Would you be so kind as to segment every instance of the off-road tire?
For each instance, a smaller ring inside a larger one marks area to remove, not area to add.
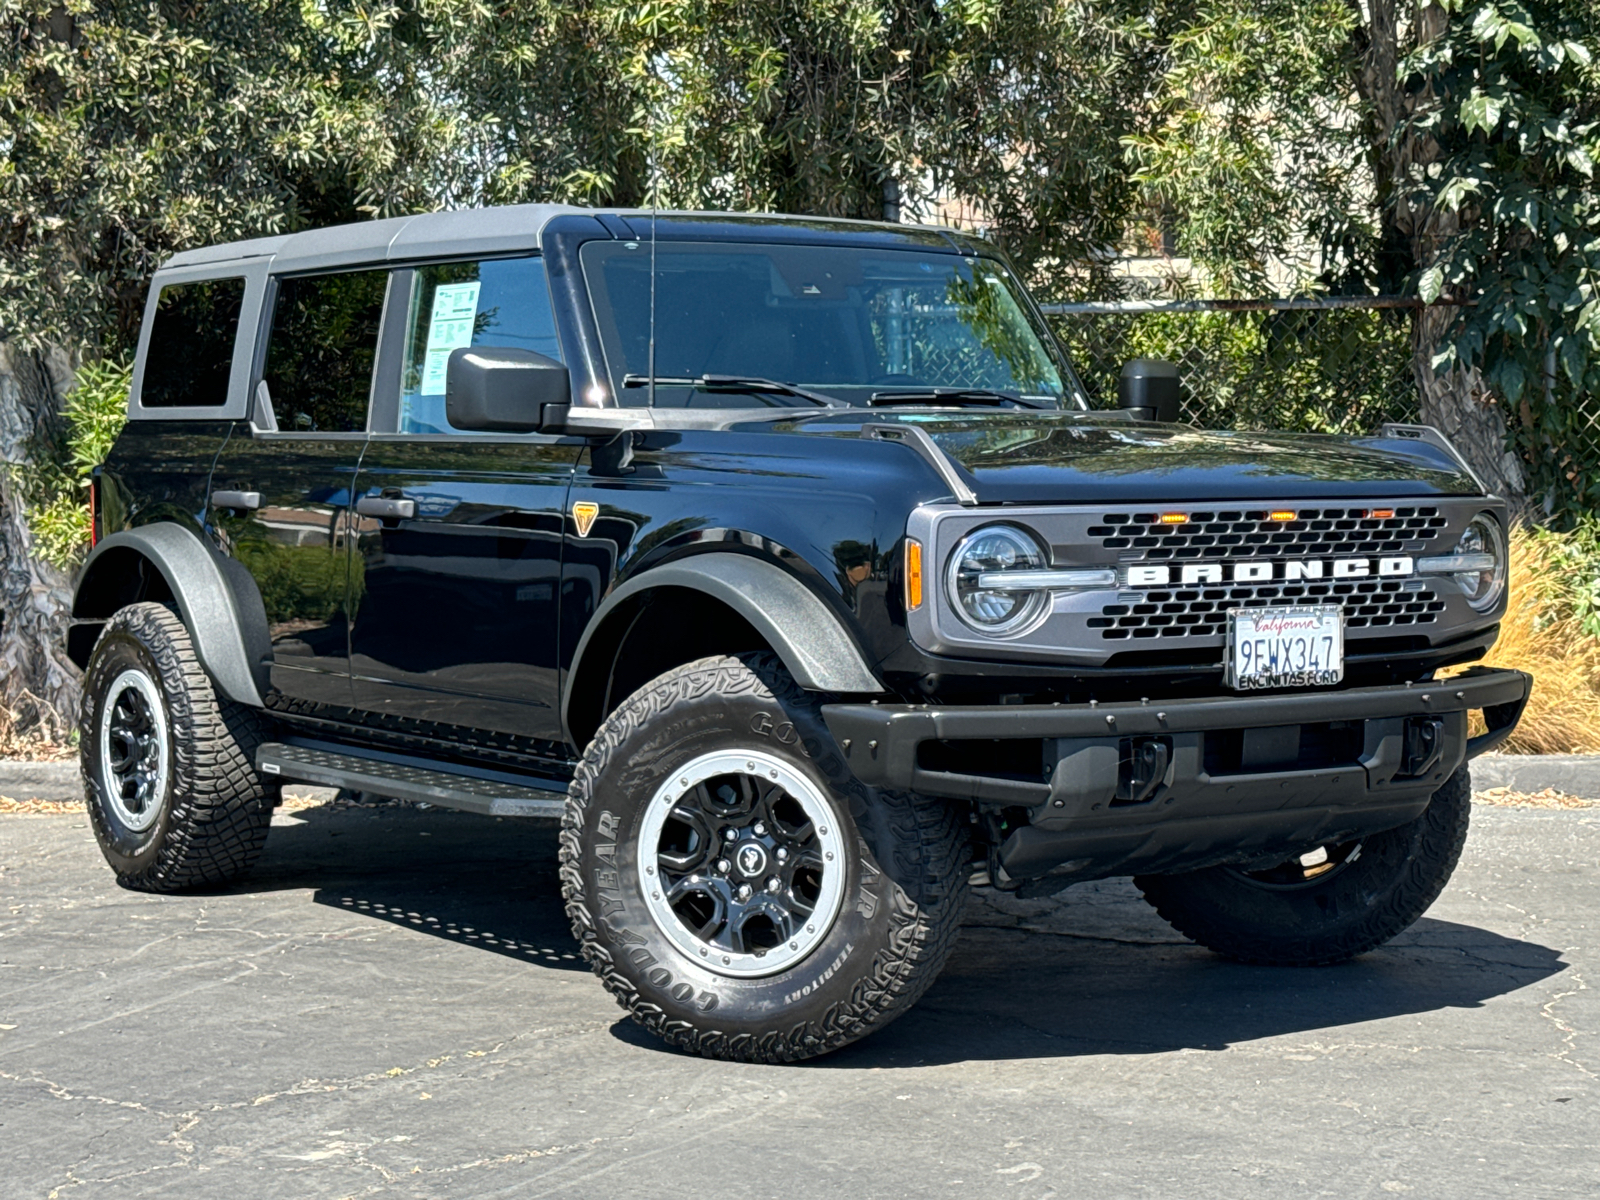
[[[1324,878],[1285,888],[1265,887],[1238,870],[1220,867],[1184,874],[1135,877],[1136,884],[1161,916],[1181,934],[1229,959],[1258,965],[1317,966],[1342,962],[1383,944],[1413,924],[1441,894],[1457,864],[1467,836],[1471,803],[1470,775],[1464,764],[1433,794],[1425,812],[1408,824],[1362,839],[1359,856]]]
[[[247,873],[262,851],[282,785],[261,780],[253,761],[264,731],[257,712],[219,696],[197,657],[188,631],[178,616],[162,604],[140,603],[119,610],[107,623],[85,672],[80,722],[80,756],[89,815],[100,847],[122,887],[160,893],[225,883]],[[135,831],[122,822],[106,791],[98,727],[111,684],[128,669],[142,669],[159,688],[170,749],[158,814],[150,827]]]
[[[585,959],[632,1019],[670,1044],[708,1057],[751,1062],[791,1062],[833,1051],[883,1026],[909,1009],[935,979],[953,947],[966,897],[967,829],[953,805],[867,787],[853,776],[820,717],[817,702],[793,681],[776,657],[765,653],[702,659],[662,675],[632,695],[608,717],[585,752],[569,792],[560,838],[561,878],[568,913]],[[807,774],[839,818],[846,848],[843,900],[837,918],[813,952],[781,973],[755,978],[728,978],[683,951],[661,932],[639,887],[638,838],[644,811],[656,790],[694,756],[723,749],[760,750]]]

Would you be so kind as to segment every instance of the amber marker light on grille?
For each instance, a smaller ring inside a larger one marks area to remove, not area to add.
[[[1275,510],[1268,513],[1268,517],[1269,521],[1276,522],[1291,522],[1295,520],[1297,516],[1297,512],[1290,510]]]
[[[921,607],[923,600],[923,569],[922,546],[917,540],[908,538],[906,542],[905,559],[905,595],[908,612]]]
[[[1395,514],[1393,509],[1373,509],[1370,514],[1372,518],[1384,520],[1393,518]]]
[[[1169,512],[1167,513],[1162,513],[1160,517],[1160,523],[1168,525],[1178,525],[1187,523],[1189,519],[1188,513]]]

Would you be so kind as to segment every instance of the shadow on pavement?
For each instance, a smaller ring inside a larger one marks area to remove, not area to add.
[[[878,1034],[812,1064],[820,1068],[895,1068],[973,1060],[1215,1050],[1265,1037],[1300,1034],[1325,1046],[1348,1039],[1341,1029],[1366,1022],[1451,1008],[1474,1008],[1564,970],[1559,950],[1426,916],[1394,942],[1341,967],[1297,970],[1251,967],[1230,963],[1171,934],[1124,881],[1109,881],[1067,893],[1053,916],[996,925],[996,905],[975,904],[952,959],[932,989],[911,1012]],[[242,893],[311,888],[318,903],[545,967],[587,971],[571,938],[557,879],[557,829],[553,823],[493,819],[434,810],[318,808],[295,813],[296,823],[274,827],[257,870],[231,891]],[[613,1031],[622,1040],[664,1052],[674,1052],[624,1020]],[[1356,1041],[1405,1039],[1404,1032],[1358,1033]]]
[[[263,857],[249,876],[229,891],[240,893],[313,888],[314,902],[545,967],[588,972],[573,940],[563,906],[557,873],[557,828],[554,822],[505,820],[437,810],[322,807],[289,813],[296,823],[273,826]]]
[[[1155,943],[1076,938],[1068,934],[967,928],[943,975],[910,1013],[875,1036],[817,1062],[819,1066],[854,1069],[903,1067],[974,1060],[1216,1050],[1262,1038],[1299,1034],[1325,1047],[1347,1041],[1405,1042],[1409,1034],[1402,1030],[1348,1032],[1347,1026],[1450,1008],[1476,1008],[1497,997],[1538,982],[1566,968],[1558,950],[1426,916],[1393,942],[1344,965],[1305,969],[1235,965],[1185,941]],[[1124,903],[1145,908],[1130,886]]]

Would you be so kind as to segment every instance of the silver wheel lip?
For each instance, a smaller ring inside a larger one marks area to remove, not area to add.
[[[106,691],[98,722],[98,737],[100,785],[107,802],[118,821],[133,832],[143,832],[152,826],[159,817],[171,759],[171,748],[166,709],[158,686],[145,670],[128,667],[118,674]],[[158,790],[141,813],[127,807],[111,765],[111,722],[118,698],[128,688],[138,692],[150,710],[156,736],[157,760],[155,775]]]
[[[783,759],[758,750],[732,750],[703,753],[677,769],[654,793],[646,807],[640,827],[636,863],[641,893],[657,929],[684,955],[717,975],[750,980],[780,974],[806,959],[826,939],[843,907],[846,847],[837,814],[818,785]],[[704,779],[726,774],[754,775],[778,784],[804,809],[818,831],[817,839],[825,860],[821,890],[807,928],[816,927],[793,938],[793,950],[788,942],[761,955],[725,951],[710,946],[680,921],[659,885],[657,855],[661,832],[676,801]]]

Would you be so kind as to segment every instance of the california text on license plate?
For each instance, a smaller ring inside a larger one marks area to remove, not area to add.
[[[1228,637],[1225,669],[1227,686],[1240,690],[1338,684],[1343,678],[1344,619],[1342,607],[1334,605],[1231,609],[1228,613]]]

